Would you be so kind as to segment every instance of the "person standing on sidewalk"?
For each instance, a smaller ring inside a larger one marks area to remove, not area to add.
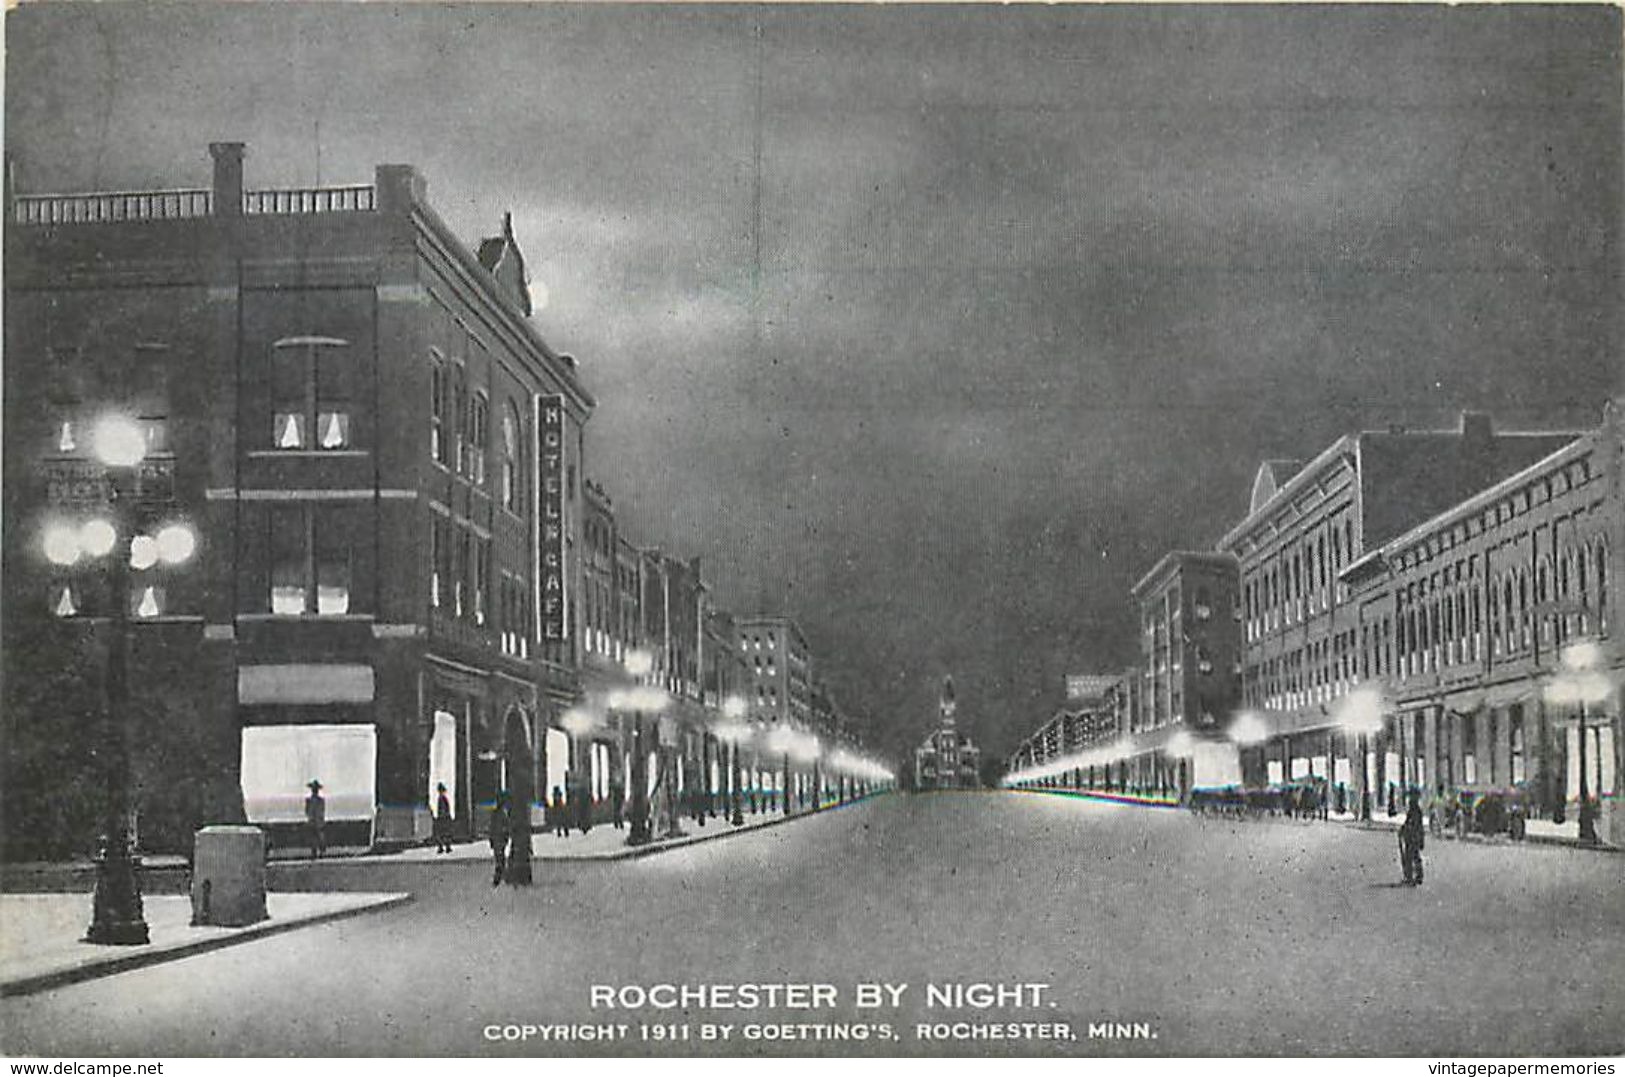
[[[548,814],[548,822],[555,836],[560,837],[567,837],[569,832],[569,811],[565,794],[560,786],[554,786],[552,791],[551,804]]]
[[[444,783],[437,783],[437,796],[433,826],[437,854],[452,852],[452,835],[453,821],[447,789]]]
[[[494,858],[493,888],[503,881],[511,828],[511,814],[509,794],[506,790],[499,792],[495,806],[488,823],[488,839]]]
[[[1423,870],[1422,853],[1425,837],[1423,818],[1417,793],[1413,791],[1410,795],[1406,817],[1399,830],[1399,843],[1404,881],[1407,885],[1420,886],[1423,881]]]
[[[311,791],[304,803],[305,817],[311,849],[311,858],[320,858],[326,849],[325,832],[325,801],[320,792],[323,787],[319,780],[314,779],[307,784]]]

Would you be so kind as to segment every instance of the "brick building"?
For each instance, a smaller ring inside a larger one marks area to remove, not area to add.
[[[753,688],[747,701],[754,717],[770,724],[788,725],[798,729],[808,728],[812,718],[812,657],[804,635],[794,619],[782,616],[750,615],[736,618],[740,649],[751,672]]]
[[[426,832],[430,790],[445,781],[462,829],[501,786],[530,801],[543,768],[540,731],[578,694],[579,625],[571,613],[579,578],[581,431],[594,403],[570,361],[550,348],[529,320],[522,260],[508,224],[474,254],[433,213],[421,178],[409,166],[380,166],[371,185],[301,190],[244,190],[244,146],[215,143],[212,187],[178,192],[13,197],[6,249],[6,481],[7,645],[65,613],[85,633],[108,611],[95,565],[51,566],[38,554],[38,529],[51,519],[75,524],[99,508],[60,497],[63,477],[95,471],[82,430],[102,410],[136,414],[149,428],[149,462],[172,473],[173,496],[162,512],[189,521],[199,536],[197,555],[182,568],[133,573],[132,692],[151,720],[185,727],[142,730],[146,844],[180,846],[194,824],[239,816],[270,825],[300,821],[305,783],[321,780],[339,840],[410,840]],[[166,772],[158,740],[179,734],[194,740],[198,757],[185,776]]]
[[[1242,702],[1263,724],[1262,741],[1242,754],[1249,783],[1313,778],[1348,784],[1347,750],[1337,715],[1338,703],[1353,687],[1359,628],[1342,571],[1369,552],[1427,519],[1575,440],[1573,432],[1495,432],[1488,416],[1466,412],[1457,431],[1408,431],[1398,428],[1343,436],[1302,467],[1293,462],[1267,461],[1258,470],[1247,515],[1218,542],[1218,550],[1238,558],[1241,591]]]
[[[1339,574],[1339,587],[1346,590],[1353,644],[1348,679],[1372,690],[1381,703],[1381,727],[1370,734],[1364,761],[1345,737],[1332,749],[1354,760],[1348,780],[1356,791],[1369,779],[1375,802],[1385,810],[1403,810],[1403,791],[1513,794],[1533,816],[1577,818],[1581,749],[1580,702],[1562,691],[1575,672],[1565,668],[1564,655],[1579,640],[1594,644],[1592,673],[1601,690],[1586,701],[1585,751],[1588,794],[1601,802],[1600,836],[1609,841],[1625,839],[1625,821],[1617,807],[1620,754],[1620,684],[1625,681],[1625,651],[1619,636],[1621,551],[1625,543],[1625,450],[1620,406],[1608,406],[1601,426],[1365,552]]]
[[[1139,608],[1143,665],[1140,673],[1142,722],[1130,765],[1135,786],[1167,785],[1157,757],[1181,731],[1189,737],[1187,765],[1182,769],[1181,792],[1193,787],[1230,785],[1240,781],[1238,754],[1224,733],[1240,700],[1239,594],[1237,561],[1230,554],[1182,551],[1166,554],[1131,590]]]

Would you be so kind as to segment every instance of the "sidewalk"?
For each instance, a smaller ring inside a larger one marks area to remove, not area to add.
[[[532,860],[544,862],[613,861],[638,858],[739,833],[748,832],[862,803],[865,798],[823,807],[819,813],[801,812],[786,816],[776,810],[752,814],[746,809],[742,826],[732,826],[720,812],[700,827],[692,818],[682,820],[680,836],[657,839],[639,848],[625,845],[629,830],[598,823],[586,835],[574,830],[565,838],[541,830],[532,834]],[[274,849],[268,863],[272,870],[285,866],[420,863],[490,861],[492,853],[486,840],[456,842],[450,854],[437,854],[432,845],[416,845],[383,853],[360,847],[329,848],[328,855],[317,861],[298,849]],[[0,879],[9,891],[88,889],[95,883],[96,866],[86,860],[69,862],[20,863],[0,867]],[[183,885],[188,863],[182,856],[144,855],[141,868],[144,878],[173,880],[176,885]]]
[[[1525,841],[1530,844],[1556,845],[1591,851],[1619,853],[1625,852],[1625,848],[1606,842],[1590,845],[1581,844],[1578,839],[1577,825],[1574,821],[1558,824],[1546,819],[1527,819]],[[1374,808],[1371,820],[1362,824],[1354,813],[1330,813],[1330,821],[1371,829],[1398,830],[1403,820],[1403,815],[1388,816],[1385,811]],[[1459,840],[1492,845],[1518,845],[1507,834],[1485,835],[1468,832],[1459,839],[1453,830],[1448,829],[1441,835],[1435,835],[1430,831],[1428,836],[1438,839]]]
[[[1577,822],[1558,824],[1546,819],[1528,819],[1526,823],[1525,843],[1564,846],[1582,850],[1618,853],[1625,852],[1625,848],[1605,841],[1594,845],[1580,844],[1577,834]],[[1032,792],[1157,808],[1179,808],[1178,803],[1165,799],[1072,789],[1040,788],[1032,790],[1013,790],[1019,792]],[[1383,829],[1397,831],[1403,819],[1402,815],[1388,816],[1382,807],[1374,807],[1371,820],[1361,823],[1354,812],[1329,812],[1325,820],[1365,829]],[[1467,832],[1461,840],[1483,844],[1512,846],[1517,844],[1507,834],[1485,835]],[[1299,823],[1309,825],[1320,820],[1292,819],[1282,816],[1266,816],[1264,820]],[[1455,831],[1447,830],[1440,838],[1456,840]]]
[[[637,858],[733,835],[758,830],[851,806],[863,802],[856,800],[846,804],[827,804],[817,813],[806,811],[786,816],[777,811],[744,812],[742,825],[733,826],[722,812],[701,826],[692,818],[683,818],[678,836],[660,837],[645,845],[633,847],[626,844],[629,828],[616,828],[611,824],[595,824],[586,835],[574,829],[565,837],[542,831],[532,833],[532,862],[613,861]],[[432,846],[416,846],[394,853],[369,853],[345,858],[344,862],[371,863],[489,861],[492,855],[488,844],[483,840],[455,844],[451,853],[437,854]]]
[[[411,897],[404,893],[271,893],[266,896],[269,919],[243,928],[191,926],[191,899],[181,896],[146,896],[142,902],[151,940],[146,946],[93,945],[80,941],[92,917],[92,894],[88,893],[0,894],[0,997],[25,994],[167,961],[343,917],[399,905]]]

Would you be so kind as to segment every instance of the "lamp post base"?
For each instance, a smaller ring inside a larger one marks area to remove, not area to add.
[[[93,919],[83,940],[90,944],[130,946],[150,944],[150,935],[144,912],[137,873],[140,859],[124,851],[104,851],[97,861],[97,880],[93,900]]]
[[[1595,815],[1589,803],[1582,803],[1579,809],[1578,824],[1578,840],[1580,844],[1591,846],[1600,845],[1600,839],[1596,829],[1595,820]]]

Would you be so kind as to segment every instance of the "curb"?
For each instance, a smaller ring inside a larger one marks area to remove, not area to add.
[[[128,953],[93,963],[0,981],[0,997],[20,996],[129,971],[284,933],[293,930],[396,907],[413,900],[410,893],[391,895],[375,903],[331,911],[293,920],[267,920],[226,935],[180,942],[155,949],[135,948]]]
[[[661,842],[655,842],[588,857],[533,857],[532,861],[559,863],[576,862],[606,862],[637,859],[680,848],[768,829],[803,819],[818,816],[839,808],[849,807],[872,798],[867,797],[842,804],[829,805],[817,810],[786,816],[749,826],[734,827],[724,822],[724,829],[702,834],[685,835],[679,838]]]
[[[1533,844],[1554,847],[1564,847],[1580,851],[1618,854],[1625,853],[1625,847],[1605,842],[1589,845],[1582,844],[1576,839],[1527,833],[1521,842],[1490,842],[1480,834],[1448,839],[1466,844],[1479,844],[1493,847],[1503,845],[1512,846]],[[1152,808],[1181,808],[1178,804],[1110,794],[1093,793],[1077,790],[1038,788],[1004,790],[1009,792],[1032,793]],[[1398,832],[1398,825],[1374,820],[1366,821],[1355,819],[1331,819],[1322,821],[1360,830]],[[1430,837],[1444,838],[1430,833]]]
[[[1527,832],[1521,841],[1492,841],[1480,834],[1470,834],[1459,836],[1429,832],[1427,836],[1436,840],[1447,840],[1463,844],[1472,844],[1493,847],[1516,847],[1520,845],[1538,845],[1573,849],[1581,852],[1625,853],[1625,847],[1601,841],[1594,845],[1581,844],[1577,839]],[[1341,825],[1369,831],[1385,831],[1397,834],[1399,825],[1376,820],[1364,821],[1354,820],[1333,820]]]

